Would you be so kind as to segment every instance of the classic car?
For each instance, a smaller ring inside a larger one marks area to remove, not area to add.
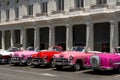
[[[16,65],[31,65],[32,55],[37,53],[37,51],[34,51],[24,50],[22,51],[18,51],[13,54],[11,54],[11,59],[10,63]]]
[[[19,51],[19,48],[15,47],[11,47],[9,48],[7,49],[9,50],[5,50],[1,49],[0,52],[0,63],[9,63],[10,62],[11,54],[14,54],[15,51]]]
[[[93,69],[93,71],[104,70],[110,70],[117,69],[120,73],[120,46],[119,48],[115,48],[115,52],[111,53],[108,53],[104,52],[99,54],[95,54],[91,56],[87,56],[86,59],[84,66],[84,67]]]
[[[91,50],[87,47],[81,46],[76,46],[72,48],[71,51],[66,51],[62,52],[59,54],[55,54],[54,57],[54,63],[57,70],[60,70],[64,68],[64,67],[68,67],[71,68],[76,71],[81,70],[83,66],[83,64],[85,60],[86,56],[90,55],[94,55],[92,54],[96,52],[97,53],[101,53],[98,51],[89,51]]]
[[[54,67],[53,62],[53,56],[54,54],[58,54],[63,51],[63,48],[60,46],[53,46],[49,48],[47,49],[49,50],[43,50],[37,53],[38,54],[33,54],[32,57],[32,65],[35,67],[43,65],[45,66]]]

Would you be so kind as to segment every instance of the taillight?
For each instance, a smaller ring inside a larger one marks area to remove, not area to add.
[[[73,60],[73,56],[69,56],[69,60]]]
[[[109,62],[110,65],[114,64],[113,63],[112,59],[110,59]]]
[[[47,55],[46,54],[43,58],[43,59],[47,59]]]
[[[26,57],[24,56],[26,55],[22,54],[22,58]]]

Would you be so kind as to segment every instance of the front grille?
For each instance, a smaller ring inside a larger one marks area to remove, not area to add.
[[[36,58],[31,61],[33,62],[43,62],[43,59],[39,58]]]
[[[57,57],[56,62],[63,62],[68,63],[70,61],[68,59],[62,58],[58,58]]]
[[[21,61],[21,58],[19,57],[13,57],[12,56],[11,61]]]

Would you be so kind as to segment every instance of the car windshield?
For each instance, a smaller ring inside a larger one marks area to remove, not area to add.
[[[50,51],[60,51],[60,48],[58,47],[51,47],[47,50]]]
[[[6,51],[13,52],[20,50],[16,47],[11,47]]]
[[[82,47],[74,47],[70,50],[73,51],[81,51],[81,52],[86,48]]]
[[[120,53],[120,48],[115,48],[115,52]]]

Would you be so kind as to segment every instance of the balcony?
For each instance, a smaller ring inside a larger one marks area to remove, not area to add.
[[[85,11],[85,8],[81,7],[75,7],[77,8],[72,8],[71,7],[70,12],[79,11]]]
[[[90,9],[93,9],[104,8],[108,8],[108,5],[106,4],[96,4],[94,5],[89,6],[92,8]]]
[[[116,5],[119,6],[120,6],[120,1],[116,2]]]
[[[29,18],[33,18],[33,15],[26,15],[22,17],[24,18],[23,19]]]
[[[37,12],[36,17],[44,16],[48,16],[48,13],[38,13]]]
[[[4,20],[7,22],[9,22],[9,19]]]
[[[68,15],[71,17],[80,16],[86,15],[85,12],[85,8],[83,7],[76,7],[74,8],[70,8]]]
[[[13,19],[16,20],[16,21],[20,19],[18,18]]]
[[[96,5],[91,5],[90,8],[90,14],[92,14],[105,13],[107,11],[109,10],[106,10],[110,8],[110,5],[106,4],[94,4]]]
[[[52,11],[51,14],[51,19],[61,18],[65,17],[64,13],[65,15],[65,11],[63,10],[58,10],[56,11]]]
[[[65,11],[63,10],[58,10],[56,11],[52,11],[52,14],[62,14],[60,13],[65,14]]]

